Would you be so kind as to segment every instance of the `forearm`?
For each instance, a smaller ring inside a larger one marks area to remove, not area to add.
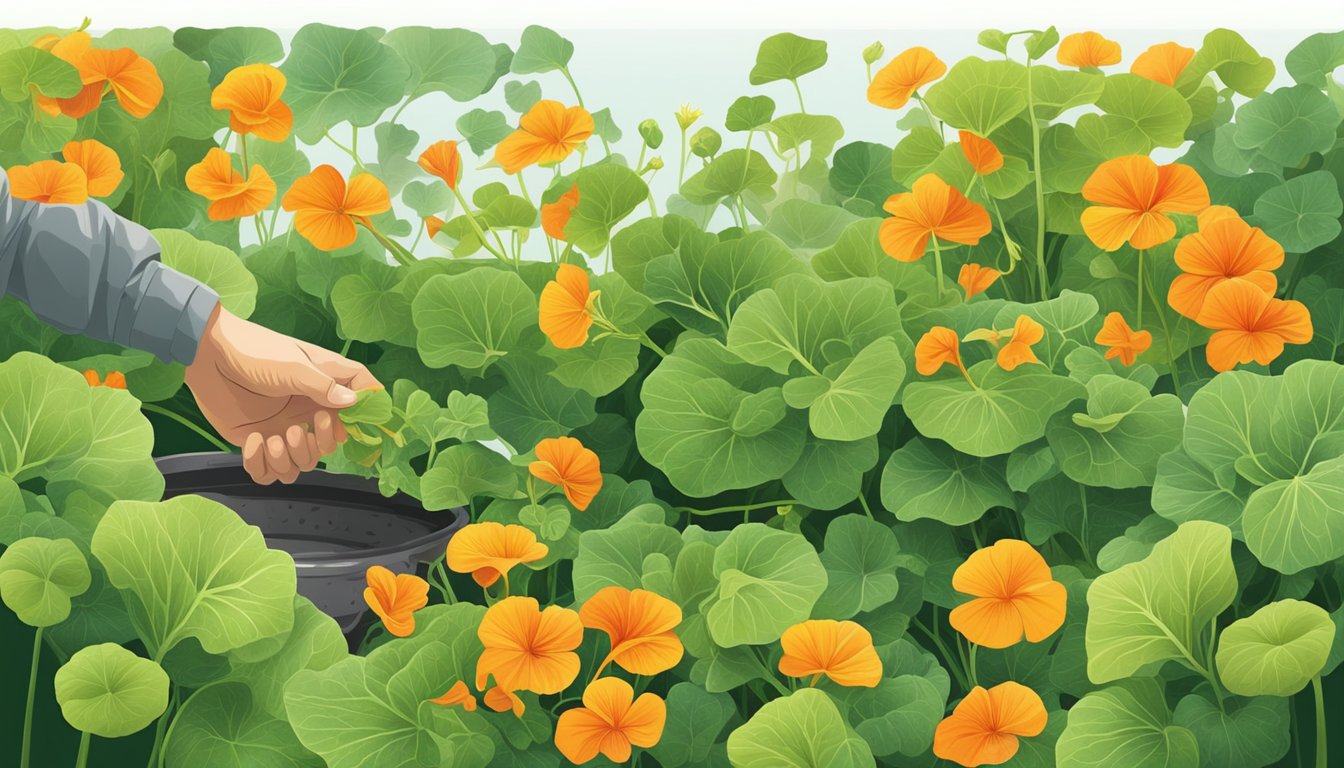
[[[164,360],[190,363],[209,317],[218,302],[218,295],[202,283],[162,265],[158,245],[144,228],[117,216],[101,203],[91,202],[81,205],[41,205],[11,198],[6,177],[0,172],[0,296],[10,295],[26,303],[37,316],[59,329],[148,351]]]

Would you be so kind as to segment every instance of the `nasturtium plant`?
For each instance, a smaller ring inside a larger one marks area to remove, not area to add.
[[[589,91],[593,60],[568,32],[520,22],[519,31],[311,24],[284,34],[264,27],[0,30],[0,162],[10,195],[35,205],[97,201],[149,231],[164,264],[209,286],[229,313],[340,354],[375,377],[336,418],[342,443],[321,462],[434,519],[466,526],[410,563],[386,549],[341,553],[357,564],[327,585],[345,601],[309,592],[287,548],[212,498],[165,486],[155,456],[234,447],[216,435],[184,385],[186,368],[56,327],[12,296],[0,302],[0,586],[7,651],[30,662],[24,724],[0,764],[99,764],[112,737],[161,766],[800,766],[1329,766],[1344,647],[1344,275],[1340,270],[1344,32],[1319,31],[1291,48],[1221,28],[1190,40],[1118,42],[1099,29],[983,30],[980,54],[952,60],[943,39],[866,41],[860,51],[810,29],[778,30],[747,51],[729,98],[632,109],[619,93]],[[250,490],[320,527],[322,511],[286,489]]]

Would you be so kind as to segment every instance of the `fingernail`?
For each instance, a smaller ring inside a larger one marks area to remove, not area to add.
[[[339,385],[333,385],[330,394],[330,399],[333,404],[340,407],[344,407],[355,404],[357,396],[353,391],[346,387]]]

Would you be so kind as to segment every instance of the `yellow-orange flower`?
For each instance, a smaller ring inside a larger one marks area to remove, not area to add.
[[[554,694],[564,690],[578,675],[580,668],[579,656],[574,651],[582,641],[583,629],[577,612],[552,605],[541,611],[538,601],[532,597],[510,596],[496,603],[488,609],[478,628],[478,636],[485,647],[477,662],[476,689],[485,689],[488,677],[493,675],[497,684],[510,691],[526,690],[541,694]]]
[[[999,270],[971,263],[967,263],[961,267],[958,277],[958,283],[965,291],[967,300],[987,290],[1002,274]]]
[[[77,165],[53,160],[44,160],[25,166],[18,166],[8,169],[10,192],[13,198],[48,204],[79,204],[88,200],[88,183],[84,170]]]
[[[363,593],[365,602],[382,620],[388,632],[396,637],[405,637],[414,633],[415,623],[414,613],[425,606],[428,601],[428,583],[414,574],[394,574],[384,566],[371,566],[366,573],[367,586]]]
[[[461,161],[457,141],[441,140],[430,145],[418,158],[418,165],[427,172],[443,180],[450,189],[456,189],[461,175]]]
[[[580,511],[585,511],[602,486],[602,478],[599,458],[593,451],[584,447],[578,439],[565,437],[543,439],[535,448],[536,461],[529,463],[529,472],[537,478],[560,488],[573,506]]]
[[[611,650],[593,677],[598,677],[607,663],[613,662],[632,673],[640,675],[654,675],[672,668],[681,660],[684,649],[674,630],[682,621],[682,611],[676,603],[655,593],[641,589],[632,590],[618,586],[608,586],[597,592],[582,605],[579,615],[584,626],[602,631],[609,636]]]
[[[991,221],[987,211],[981,206],[968,200],[960,191],[946,183],[935,174],[929,173],[919,178],[914,184],[911,192],[892,195],[884,205],[884,210],[893,215],[880,223],[879,240],[884,252],[897,260],[907,262],[915,261],[923,257],[928,247],[930,238],[967,245],[975,245],[991,230]]]
[[[540,214],[542,227],[546,234],[557,240],[565,240],[565,229],[568,224],[574,209],[579,205],[580,193],[576,183],[555,202],[542,204]]]
[[[427,700],[432,703],[448,707],[460,705],[467,711],[475,711],[477,707],[477,700],[470,692],[465,682],[459,680],[452,685],[447,692],[437,697]]]
[[[549,548],[538,541],[532,530],[520,525],[503,525],[494,521],[467,525],[455,534],[448,543],[446,553],[447,566],[454,572],[471,574],[476,583],[484,587],[492,586],[502,575],[505,580],[507,594],[508,571],[517,565],[537,561],[547,556]]]
[[[590,291],[588,273],[580,267],[570,264],[560,264],[555,278],[544,286],[539,299],[539,328],[558,349],[572,349],[582,346],[588,340],[588,333],[593,323],[594,304],[601,291]]]
[[[946,65],[929,49],[915,46],[899,54],[875,74],[867,90],[868,102],[889,109],[898,109],[904,106],[920,88],[941,78],[947,71]]]
[[[1023,363],[1040,363],[1031,347],[1044,337],[1044,328],[1038,322],[1026,315],[1021,315],[1015,322],[1012,336],[1006,344],[1000,348],[997,357],[998,366],[1010,372]]]
[[[1283,248],[1260,229],[1244,222],[1233,209],[1223,206],[1212,206],[1198,216],[1198,232],[1186,236],[1178,243],[1174,259],[1183,272],[1173,280],[1168,293],[1168,303],[1175,311],[1190,319],[1197,318],[1209,291],[1215,286],[1229,279],[1243,279],[1256,285],[1266,293],[1272,295],[1278,286],[1273,271],[1282,265],[1284,258]]]
[[[284,210],[295,213],[294,228],[319,250],[332,251],[349,246],[356,238],[356,220],[367,223],[367,218],[384,212],[392,208],[388,188],[372,174],[360,173],[352,177],[347,188],[345,180],[333,166],[323,164],[309,174],[296,180],[282,200]]]
[[[1058,62],[1066,66],[1077,67],[1101,67],[1120,63],[1122,57],[1120,44],[1110,40],[1095,32],[1089,31],[1067,35],[1061,40],[1057,52]]]
[[[969,768],[985,765],[999,765],[1011,759],[1019,749],[1019,738],[1039,735],[1047,725],[1048,715],[1041,698],[1032,690],[1016,682],[1008,681],[989,689],[977,685],[935,729],[933,751],[936,756]]]
[[[118,371],[113,371],[109,372],[105,380],[100,380],[99,374],[95,371],[91,369],[83,371],[82,375],[91,388],[100,386],[115,389],[127,390],[127,383],[124,374]]]
[[[852,621],[808,620],[790,627],[781,637],[783,655],[779,663],[779,671],[788,677],[811,678],[814,684],[823,675],[839,685],[854,687],[875,687],[882,678],[882,664],[874,648],[871,634],[860,625]]]
[[[121,162],[116,152],[97,140],[89,139],[69,142],[63,147],[62,154],[65,161],[80,167],[85,173],[87,184],[87,192],[90,197],[108,197],[117,189],[124,177]]]
[[[1141,354],[1151,346],[1152,334],[1145,330],[1134,332],[1119,312],[1110,312],[1104,319],[1102,328],[1094,339],[1097,344],[1108,347],[1105,353],[1105,359],[1119,358],[1124,366],[1132,365]]]
[[[990,546],[977,550],[954,572],[952,586],[959,592],[972,595],[973,599],[954,608],[948,616],[950,625],[974,644],[990,648],[1006,648],[1026,638],[1030,642],[1038,642],[1048,637],[1062,626],[1065,617],[1067,593],[1063,585],[1054,580],[1044,559],[1026,542],[1013,539],[1002,539]]]
[[[1197,319],[1200,325],[1215,331],[1205,348],[1208,364],[1216,371],[1226,371],[1241,363],[1255,362],[1266,366],[1281,354],[1286,343],[1306,344],[1314,337],[1310,313],[1300,301],[1275,299],[1259,286],[1244,279],[1238,278],[1224,281],[1209,290]]]
[[[530,165],[559,163],[584,144],[595,130],[595,123],[590,113],[580,106],[566,107],[556,100],[539,100],[520,120],[519,128],[496,146],[494,160],[510,175]]]
[[[50,115],[62,114],[74,118],[83,117],[97,108],[109,87],[125,111],[138,118],[144,118],[157,107],[163,95],[163,84],[152,64],[128,48],[109,50],[93,48],[91,38],[86,32],[77,31],[62,38],[47,35],[34,42],[36,46],[48,51],[74,66],[79,73],[83,87],[79,93],[69,98],[52,98],[39,94],[36,100],[37,106]]]
[[[287,83],[285,75],[271,64],[258,63],[238,67],[230,71],[212,92],[210,105],[217,110],[227,110],[230,114],[230,127],[235,133],[255,135],[264,140],[275,142],[283,141],[289,135],[293,121],[292,109],[281,99]]]
[[[492,710],[498,712],[512,711],[516,717],[522,717],[526,709],[524,702],[517,694],[499,685],[494,685],[484,694],[484,703]]]
[[[1168,42],[1154,45],[1135,58],[1131,66],[1131,73],[1168,86],[1174,86],[1183,71],[1195,54],[1197,50],[1172,42]]]
[[[260,165],[254,165],[246,179],[233,167],[232,156],[218,147],[210,149],[202,161],[190,167],[184,177],[189,190],[211,201],[207,211],[208,218],[214,221],[226,221],[257,214],[270,206],[276,194],[276,183]]]
[[[593,759],[600,753],[611,761],[623,762],[631,758],[632,746],[649,748],[657,744],[663,733],[666,720],[666,703],[654,693],[644,693],[635,700],[633,687],[619,678],[609,677],[597,680],[588,686],[583,695],[583,706],[567,710],[560,715],[556,724],[555,743],[560,752],[573,764],[583,764]]]
[[[990,140],[966,130],[959,130],[959,143],[964,156],[978,175],[986,175],[991,174],[1001,169],[1004,164],[1003,156],[995,144]]]
[[[965,371],[959,353],[959,337],[953,329],[936,325],[923,335],[916,346],[916,371],[922,375],[928,376],[933,374],[945,364],[952,364]]]
[[[1081,222],[1085,232],[1096,246],[1107,251],[1116,251],[1128,240],[1133,248],[1143,250],[1165,243],[1175,235],[1176,227],[1168,213],[1198,214],[1210,206],[1208,189],[1194,168],[1181,164],[1158,165],[1145,155],[1131,155],[1111,159],[1100,164],[1085,183],[1082,190],[1083,198],[1098,205],[1088,207],[1081,215]]]

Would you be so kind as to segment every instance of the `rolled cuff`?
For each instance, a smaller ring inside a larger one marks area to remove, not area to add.
[[[218,293],[198,281],[164,266],[159,261],[146,261],[134,287],[128,286],[113,339],[124,345],[149,352],[166,362],[189,364],[193,361],[207,322],[219,302]]]

